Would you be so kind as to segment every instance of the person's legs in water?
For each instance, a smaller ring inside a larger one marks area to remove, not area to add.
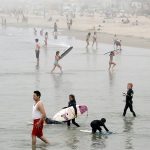
[[[100,134],[102,130],[100,126],[97,127],[97,129],[99,130]]]
[[[112,69],[117,65],[113,62],[112,61],[113,66]]]
[[[54,65],[53,70],[52,68],[51,73],[53,73],[54,69],[55,71],[56,65]]]
[[[61,74],[63,72],[62,69],[63,68],[59,65],[56,66],[59,68],[60,68]]]
[[[127,105],[129,104],[126,104],[124,109],[123,116],[127,115],[126,114],[126,112],[129,106]]]
[[[92,128],[92,134],[95,134],[97,129],[96,128]]]
[[[70,120],[67,121],[67,126],[70,127]]]
[[[75,119],[72,119],[72,123],[78,127],[80,127],[80,125],[75,122]]]
[[[111,62],[109,62],[109,71],[111,68]]]
[[[131,103],[129,106],[130,110],[133,114],[134,117],[136,117],[136,115],[134,111],[133,112],[133,107]]]
[[[36,136],[33,136],[32,134],[32,145],[35,146],[36,144]]]
[[[47,144],[49,144],[48,140],[43,136],[42,136],[38,138],[42,139],[41,140]]]

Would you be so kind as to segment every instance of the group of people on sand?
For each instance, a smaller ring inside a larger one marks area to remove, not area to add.
[[[36,146],[36,136],[44,142],[48,144],[49,144],[49,142],[45,137],[43,134],[43,128],[44,122],[48,124],[60,124],[63,122],[60,122],[50,119],[46,117],[46,113],[44,107],[44,106],[40,98],[41,98],[41,94],[40,91],[34,91],[33,94],[33,98],[34,102],[32,112],[33,125],[32,134],[32,146]],[[133,89],[133,85],[132,83],[128,83],[127,86],[127,93],[123,93],[124,96],[126,96],[126,103],[124,108],[123,115],[125,117],[128,107],[132,113],[135,118],[136,116],[136,115],[133,109],[133,100],[132,102],[133,95],[134,93],[132,87]],[[102,127],[107,131],[105,132],[109,132],[109,131],[105,124],[106,123],[106,119],[104,118],[99,119],[101,120],[95,120],[91,121],[90,125],[92,129],[92,133],[95,134],[97,131],[98,130],[101,134],[102,130],[101,126]],[[76,117],[77,119],[77,114],[76,101],[75,97],[72,93],[71,95],[70,93],[69,98],[68,106],[63,108],[64,109],[68,107],[73,107],[74,109],[75,114],[75,118],[74,119],[66,121],[68,127],[70,127],[70,124],[72,120],[72,125],[73,123],[76,127],[80,127],[81,126],[77,123],[76,123],[75,119]]]

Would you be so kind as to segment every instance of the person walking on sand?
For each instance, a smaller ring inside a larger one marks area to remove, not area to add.
[[[57,66],[60,70],[62,74],[62,67],[58,64],[60,63],[58,63],[61,58],[59,54],[61,52],[57,51],[55,56],[55,60],[53,69],[52,70],[51,72],[52,74],[55,69]]]
[[[38,91],[34,91],[33,95],[33,99],[35,103],[33,106],[32,113],[33,124],[32,135],[32,146],[35,146],[36,144],[36,137],[37,137],[43,141],[44,142],[48,144],[49,144],[48,140],[43,136],[43,127],[44,121],[46,117],[46,115],[45,111],[44,106],[41,100],[40,101],[41,93]]]
[[[113,62],[113,58],[115,55],[114,51],[111,51],[109,56],[110,56],[110,60],[109,60],[109,70],[111,69],[111,66],[112,66],[112,69],[115,67],[116,63]],[[112,65],[113,65],[113,66]]]
[[[97,47],[97,33],[95,31],[93,37],[93,42],[92,47],[93,47],[95,43],[96,45],[96,49]]]
[[[127,93],[123,93],[124,96],[126,96],[126,104],[124,108],[123,116],[127,115],[126,114],[127,109],[129,108],[132,113],[135,118],[136,116],[136,115],[133,109],[133,104],[132,106],[133,102],[132,100],[133,96],[134,93],[132,89],[133,88],[133,84],[132,83],[128,83],[127,86]]]
[[[86,37],[86,41],[87,45],[86,47],[87,49],[89,45],[89,41],[90,39],[91,33],[89,32]]]

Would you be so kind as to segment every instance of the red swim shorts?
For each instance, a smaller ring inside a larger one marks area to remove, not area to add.
[[[36,119],[33,121],[33,125],[32,136],[36,136],[40,138],[42,135],[43,137],[43,131],[42,133],[43,127],[43,122],[40,123],[40,127],[39,128],[36,126],[37,122],[39,122],[40,119]]]

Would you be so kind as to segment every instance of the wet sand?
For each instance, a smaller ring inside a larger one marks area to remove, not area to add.
[[[31,121],[31,114],[33,101],[32,96],[34,90],[40,90],[42,94],[42,99],[48,116],[51,117],[63,107],[67,105],[68,99],[68,95],[74,93],[78,104],[86,104],[89,108],[89,113],[88,118],[86,115],[76,119],[76,121],[82,126],[78,129],[72,125],[69,130],[65,125],[48,125],[44,127],[44,133],[51,143],[49,147],[38,140],[37,149],[44,150],[52,149],[56,150],[85,149],[90,150],[103,149],[108,150],[113,149],[118,150],[122,149],[135,150],[133,149],[140,150],[142,149],[149,150],[150,145],[149,141],[150,135],[150,108],[150,96],[149,92],[150,86],[149,82],[150,70],[149,66],[150,62],[150,53],[149,49],[124,46],[121,54],[117,55],[114,60],[117,64],[116,68],[110,72],[108,70],[108,64],[109,56],[103,54],[114,47],[110,44],[99,43],[97,50],[90,45],[89,49],[85,49],[85,42],[74,37],[68,36],[62,36],[64,31],[59,31],[60,36],[59,36],[57,41],[49,34],[48,49],[41,49],[40,58],[40,65],[38,69],[36,66],[36,62],[35,58],[33,28],[16,28],[12,27],[5,30],[0,29],[0,43],[1,47],[0,64],[0,93],[1,97],[0,102],[1,117],[0,131],[1,135],[0,139],[1,143],[1,149],[6,150],[26,150],[31,149],[31,134],[32,126],[28,125],[28,122]],[[79,132],[80,129],[90,129],[89,123],[94,119],[99,119],[104,116],[107,120],[106,126],[115,134],[108,136],[93,136],[90,134]],[[121,92],[126,92],[126,84],[133,81],[135,94],[133,99],[135,112],[137,113],[137,118],[133,118],[131,113],[128,110],[126,118],[121,117],[125,103]],[[74,49],[65,57],[62,59],[60,63],[63,67],[64,74],[55,73],[56,74],[50,74],[54,61],[55,52],[58,50],[64,51],[68,45],[73,45]],[[42,40],[44,38],[37,36]],[[52,31],[48,29],[50,34]]]

